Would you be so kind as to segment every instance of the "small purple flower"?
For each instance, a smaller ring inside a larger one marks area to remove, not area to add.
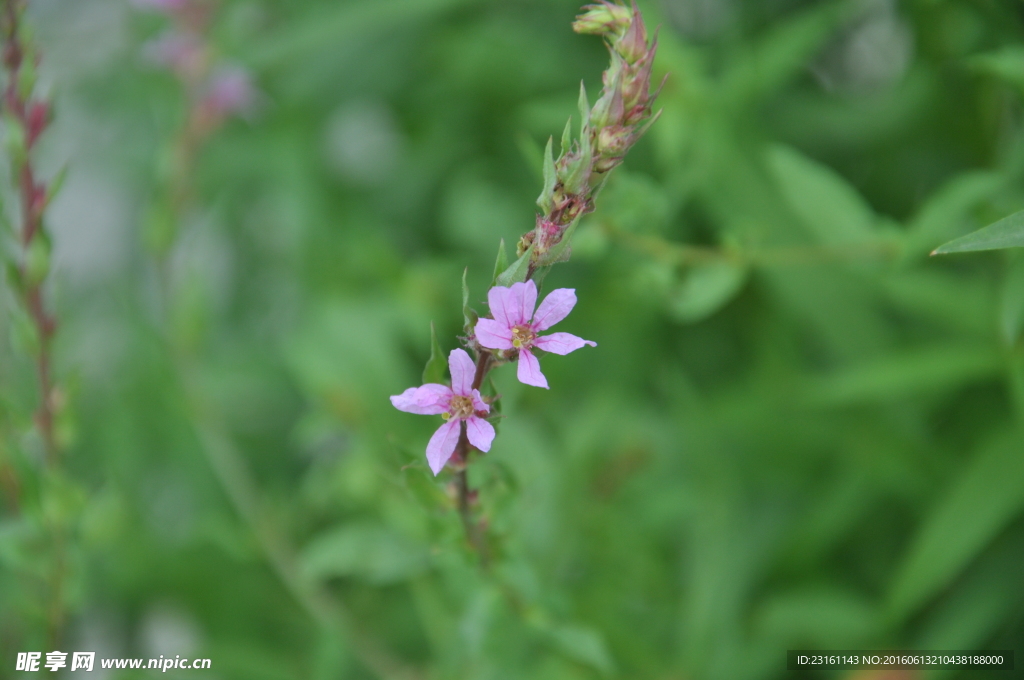
[[[558,289],[551,292],[541,303],[534,314],[538,292],[533,280],[522,283],[516,283],[509,287],[494,286],[488,293],[488,302],[493,319],[479,319],[475,328],[476,341],[483,347],[498,350],[519,350],[518,378],[522,383],[548,389],[547,380],[540,370],[539,362],[530,350],[534,348],[561,355],[567,354],[586,345],[597,346],[594,342],[585,340],[567,333],[555,333],[545,336],[537,336],[538,332],[549,328],[566,317],[578,301],[573,289]]]
[[[449,366],[453,387],[431,383],[407,389],[400,395],[390,397],[392,404],[399,410],[416,414],[434,415],[441,414],[446,421],[434,434],[428,442],[426,453],[429,465],[435,476],[439,473],[454,452],[460,437],[461,422],[465,421],[468,441],[482,452],[488,452],[496,433],[493,426],[481,416],[490,412],[490,406],[483,401],[478,390],[471,388],[476,368],[473,361],[463,349],[454,349],[449,356]]]

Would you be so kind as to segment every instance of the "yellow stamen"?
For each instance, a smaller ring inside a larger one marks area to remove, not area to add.
[[[536,335],[528,325],[517,325],[512,328],[512,344],[515,349],[520,349],[529,344],[536,336]]]

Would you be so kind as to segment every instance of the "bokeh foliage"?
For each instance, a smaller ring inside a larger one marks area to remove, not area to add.
[[[594,91],[606,58],[599,40],[571,33],[571,0],[232,0],[221,3],[211,38],[224,56],[250,68],[263,94],[258,112],[225,126],[202,150],[170,263],[170,299],[161,299],[160,273],[144,243],[185,103],[177,83],[139,56],[166,22],[115,0],[34,3],[32,16],[58,95],[51,165],[72,159],[65,190],[54,207],[60,376],[71,401],[65,472],[58,481],[41,472],[30,425],[34,378],[13,334],[0,351],[2,459],[22,480],[22,507],[0,504],[0,677],[11,677],[15,651],[44,648],[44,524],[57,513],[73,527],[65,601],[70,617],[65,646],[109,656],[204,655],[220,678],[630,678],[734,680],[783,677],[786,648],[1011,648],[1024,637],[1024,261],[1015,250],[928,258],[931,249],[1024,207],[1022,112],[1024,12],[1015,0],[674,1],[640,3],[650,26],[661,25],[658,71],[671,74],[660,99],[665,113],[614,176],[577,232],[572,261],[553,269],[544,286],[576,288],[580,302],[564,328],[600,346],[544,363],[551,392],[521,386],[507,366],[495,374],[506,417],[492,451],[469,470],[497,559],[485,573],[466,543],[445,474],[432,478],[422,452],[436,422],[395,411],[386,398],[418,383],[429,354],[431,321],[446,353],[461,331],[461,272],[481,310],[497,245],[532,228],[543,144],[574,113],[580,78]]]

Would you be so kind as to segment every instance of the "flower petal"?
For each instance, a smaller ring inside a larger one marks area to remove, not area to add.
[[[527,350],[524,349],[520,351],[517,373],[517,377],[522,383],[547,389],[549,388],[546,378],[541,372],[537,358]]]
[[[470,443],[482,452],[488,452],[495,435],[495,431],[492,425],[487,421],[476,416],[473,416],[466,420],[467,426],[467,435]]]
[[[453,453],[459,440],[461,419],[453,419],[441,425],[428,442],[426,452],[428,463],[435,476],[439,473]]]
[[[474,331],[477,341],[484,347],[492,349],[510,349],[513,347],[512,342],[512,332],[510,328],[495,320],[482,318],[478,320],[477,324]]]
[[[490,412],[490,405],[483,401],[479,390],[472,390],[473,405],[475,410],[478,411]]]
[[[507,288],[498,286],[492,287],[488,293],[488,302],[491,313],[495,320],[508,328],[527,323],[532,316],[536,303],[537,291],[535,283],[530,281],[511,284],[513,285]]]
[[[532,326],[535,331],[543,331],[562,320],[569,314],[576,304],[577,300],[574,289],[563,288],[554,290],[542,301],[533,318]]]
[[[595,342],[585,340],[569,333],[560,332],[536,338],[533,342],[533,346],[549,352],[561,355],[565,355],[582,347],[585,345],[596,346]]]
[[[525,324],[529,322],[533,315],[536,307],[538,292],[534,281],[530,280],[525,282],[513,284],[511,288],[513,302],[518,304],[519,314],[519,320],[515,323],[520,324]]]
[[[430,383],[417,387],[412,387],[406,390],[402,394],[389,397],[392,403],[398,410],[415,414],[434,415],[444,413],[449,410],[450,400],[453,394],[451,389],[444,385]]]
[[[488,304],[491,314],[496,322],[507,328],[510,328],[519,323],[517,315],[516,308],[511,298],[511,289],[507,287],[495,286],[488,291]]]
[[[452,383],[452,392],[457,395],[467,396],[471,393],[473,380],[475,376],[476,368],[473,361],[465,350],[459,349],[453,349],[449,356],[449,366]]]

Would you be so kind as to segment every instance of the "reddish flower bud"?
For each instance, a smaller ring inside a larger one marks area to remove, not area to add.
[[[637,8],[634,1],[632,7],[632,15],[630,24],[620,39],[614,42],[614,46],[618,53],[630,63],[635,63],[644,57],[648,53],[647,38],[647,32],[642,17]]]
[[[27,144],[30,149],[46,127],[49,121],[50,108],[48,102],[39,101],[31,102],[27,115]]]

